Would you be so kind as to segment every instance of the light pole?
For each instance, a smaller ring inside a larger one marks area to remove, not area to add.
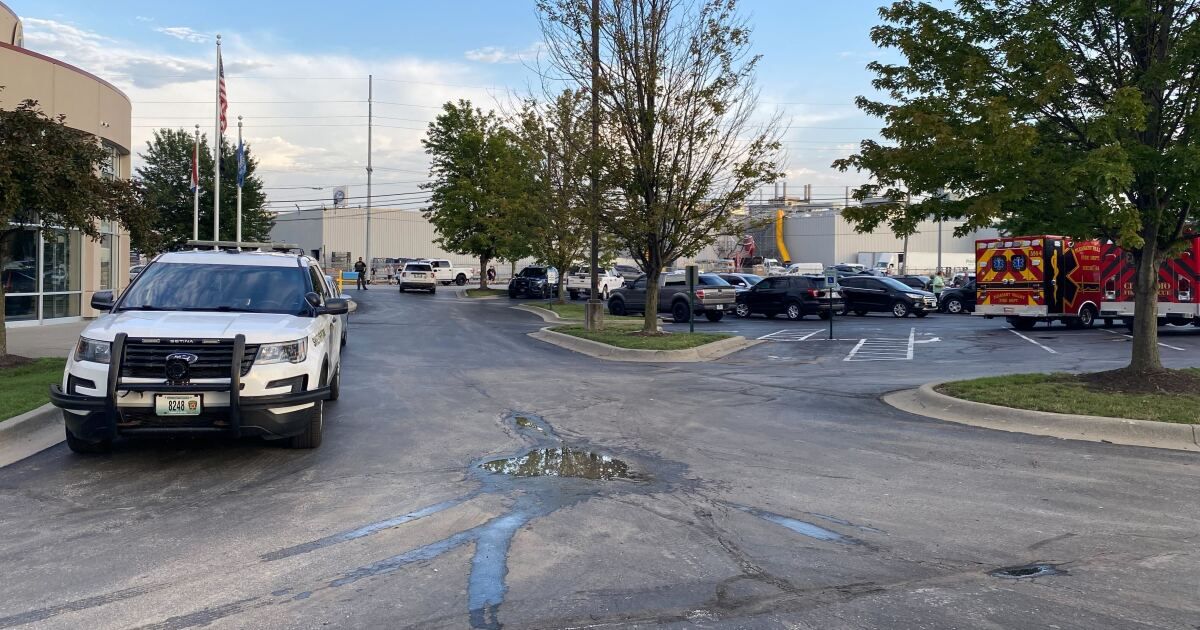
[[[599,0],[591,0],[591,87],[590,91],[591,105],[591,146],[589,152],[590,170],[589,174],[591,193],[590,284],[589,298],[585,310],[585,329],[593,331],[603,330],[603,305],[600,300],[599,292],[598,261],[600,206],[599,179],[599,166],[597,158],[597,147],[599,140],[599,98],[597,89],[599,82]]]

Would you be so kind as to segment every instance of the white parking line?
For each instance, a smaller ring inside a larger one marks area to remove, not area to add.
[[[1132,335],[1106,329],[1100,329],[1105,332],[1116,335],[1125,337],[1130,339],[1134,339]],[[1184,348],[1174,346],[1159,342],[1158,341],[1158,345],[1167,348],[1179,351],[1186,351],[1186,349]]]
[[[764,340],[786,342],[793,342],[804,341],[822,331],[818,330],[811,331],[784,329],[759,337],[758,340]]]
[[[915,328],[910,328],[910,334],[906,340],[900,339],[861,339],[858,343],[843,360],[848,361],[883,361],[912,360],[914,355],[915,337]]]
[[[1019,337],[1043,349],[1052,354],[1059,354],[1055,350],[1044,345],[1035,340],[1028,337],[1013,329],[1009,328],[1008,330]]]

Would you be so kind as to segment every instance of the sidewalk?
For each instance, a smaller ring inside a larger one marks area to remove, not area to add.
[[[91,320],[86,320],[71,323],[24,327],[7,328],[7,348],[9,353],[32,358],[51,357],[65,358],[77,341],[80,333]]]

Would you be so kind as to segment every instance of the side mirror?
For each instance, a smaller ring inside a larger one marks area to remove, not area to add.
[[[305,294],[305,299],[308,304],[314,308],[321,308],[321,298],[319,294],[315,292],[309,292]]]
[[[103,291],[96,291],[92,296],[90,304],[93,309],[104,311],[110,311],[115,303],[113,290],[105,290]]]
[[[336,315],[341,315],[349,313],[349,300],[341,298],[332,298],[327,300],[324,307],[318,309],[319,314]]]

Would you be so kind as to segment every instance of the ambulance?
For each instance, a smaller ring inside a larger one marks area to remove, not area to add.
[[[1200,327],[1200,303],[1197,299],[1197,284],[1200,280],[1200,235],[1190,237],[1187,248],[1179,255],[1166,261],[1160,266],[1158,276],[1157,319],[1159,325],[1171,324],[1180,326],[1191,324]],[[1101,316],[1107,319],[1121,319],[1131,328],[1135,315],[1134,282],[1136,275],[1136,268],[1132,255],[1113,244],[1109,243],[1103,246],[1101,275],[1103,287],[1103,299],[1101,307]]]
[[[1069,237],[1038,235],[976,240],[976,273],[977,303],[975,314],[988,318],[1003,317],[1017,330],[1030,330],[1039,322],[1061,321],[1071,328],[1087,328],[1093,326],[1100,311],[1101,300],[1100,281],[1101,245],[1097,240],[1078,241]]]

